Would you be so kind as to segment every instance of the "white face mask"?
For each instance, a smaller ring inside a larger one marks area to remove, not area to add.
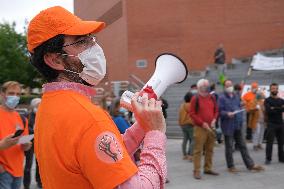
[[[225,88],[225,91],[228,93],[233,93],[234,89],[232,86],[231,87]]]
[[[78,54],[77,58],[78,57],[84,66],[83,71],[80,73],[75,72],[70,70],[64,70],[66,71],[79,74],[80,77],[85,81],[91,85],[97,85],[104,77],[106,73],[106,61],[103,50],[98,44],[95,44],[95,45],[89,48]]]
[[[196,94],[199,92],[195,89],[194,89],[190,91],[192,92],[191,93],[195,95]]]

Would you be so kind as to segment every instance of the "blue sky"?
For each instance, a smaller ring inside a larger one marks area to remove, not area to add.
[[[25,24],[25,20],[30,20],[38,13],[42,10],[46,8],[54,6],[59,5],[63,7],[72,12],[73,12],[74,8],[73,7],[73,0],[0,0],[0,23],[2,23],[5,21],[12,23],[14,20],[16,23],[16,30],[19,32],[23,32],[23,28]]]

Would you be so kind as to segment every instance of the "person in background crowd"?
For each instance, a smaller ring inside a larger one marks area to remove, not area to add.
[[[225,73],[226,66],[225,61],[226,61],[226,57],[224,49],[223,44],[219,44],[219,46],[216,50],[214,54],[214,61],[215,65],[217,68],[219,80],[220,80],[221,77],[224,77]]]
[[[252,128],[254,128],[256,127],[256,123],[258,119],[259,115],[258,116],[258,111],[256,107],[257,106],[256,99],[256,93],[258,90],[258,84],[257,82],[253,82],[252,84],[251,82],[251,87],[250,91],[244,94],[242,98],[244,104],[246,108],[247,114],[247,122],[246,135],[246,139],[250,141],[252,140]]]
[[[182,150],[183,154],[183,159],[186,160],[192,161],[193,149],[194,145],[193,132],[193,128],[194,126],[192,120],[189,115],[190,102],[192,97],[193,96],[191,92],[187,92],[185,96],[184,97],[184,103],[181,104],[179,111],[179,124],[181,127],[183,134]],[[186,148],[189,141],[188,150],[186,150]]]
[[[253,148],[256,152],[258,150],[262,150],[262,144],[264,136],[264,129],[265,131],[264,122],[264,103],[265,97],[263,91],[259,90],[258,90],[256,94],[256,100],[257,104],[256,108],[258,109],[258,115],[259,115],[256,123],[256,127],[252,129],[253,139]]]
[[[149,99],[146,93],[141,98],[141,103],[138,103],[138,92],[134,96],[131,103],[137,122],[127,130],[122,136],[108,113],[101,108],[93,104],[91,100],[95,93],[94,87],[106,76],[106,61],[103,50],[98,43],[95,35],[105,27],[105,23],[94,21],[84,21],[60,6],[55,6],[42,11],[33,18],[29,23],[27,35],[27,41],[28,49],[31,55],[31,63],[48,81],[43,87],[42,101],[37,112],[35,134],[35,152],[39,165],[42,182],[44,189],[92,189],[96,188],[105,189],[113,188],[122,189],[148,189],[165,187],[166,167],[166,156],[165,152],[166,140],[166,124],[161,109],[161,101],[157,101],[153,98]],[[140,157],[141,161],[138,166],[132,160],[133,154],[140,145],[144,141]]]
[[[239,172],[235,167],[233,157],[233,147],[234,139],[241,153],[242,157],[247,169],[254,171],[259,171],[263,170],[263,167],[254,164],[254,162],[250,156],[248,152],[247,147],[242,135],[242,127],[243,121],[242,116],[242,112],[236,113],[241,110],[241,102],[238,96],[234,92],[233,82],[227,79],[224,83],[224,93],[220,95],[218,102],[219,106],[219,110],[222,130],[225,137],[225,154],[228,170],[229,172],[234,173]]]
[[[34,153],[34,146],[32,146],[31,149],[25,152],[26,160],[24,171],[24,180],[23,178],[24,189],[28,189],[30,188],[31,180],[31,173],[33,161]],[[30,134],[34,134],[35,120],[36,115],[38,108],[39,105],[41,101],[41,98],[35,98],[31,100],[30,107],[31,111],[28,117],[29,121],[28,123],[29,131]],[[35,178],[37,183],[37,187],[42,188],[41,180],[40,177],[39,173],[39,169],[37,161],[36,162],[36,171]]]
[[[242,91],[243,89],[242,84],[238,84],[238,83],[234,85],[234,92],[239,99],[241,104],[241,108],[243,108],[244,104],[242,100]],[[239,150],[239,148],[236,142],[235,141],[234,150]],[[240,113],[242,114],[243,117],[244,115],[243,116],[244,112]]]
[[[124,134],[126,130],[127,129],[131,126],[130,125],[126,119],[125,120],[124,114],[125,109],[122,107],[120,107],[120,99],[117,98],[113,100],[110,107],[110,115],[111,115],[114,122],[118,128],[121,134]]]
[[[220,144],[222,143],[222,132],[220,128],[219,127],[219,115],[216,120],[215,126],[216,130],[215,129],[216,134],[216,138],[219,145]],[[213,95],[215,97],[216,101],[217,102],[218,102],[218,98],[219,96],[216,92],[216,87],[215,83],[212,83],[210,87],[210,95]]]
[[[205,79],[200,79],[197,84],[198,94],[193,97],[190,104],[190,116],[195,124],[194,131],[194,152],[193,156],[194,168],[193,175],[195,179],[201,179],[200,169],[201,165],[201,158],[204,149],[205,155],[204,174],[214,175],[216,176],[220,174],[212,170],[212,164],[213,152],[215,141],[215,123],[218,116],[218,109],[215,97],[209,94],[210,88],[209,81]]]
[[[236,95],[240,100],[242,99],[242,88],[241,84],[238,84],[238,83],[234,85],[234,92]],[[241,106],[242,104],[242,100],[241,102]]]
[[[218,94],[216,92],[216,87],[215,83],[212,83],[210,86],[210,95],[213,95],[214,96],[217,101],[218,99]]]
[[[164,118],[167,119],[167,110],[169,106],[167,100],[161,97],[160,96],[160,100],[162,101],[162,110]]]
[[[265,163],[270,165],[272,158],[272,152],[274,139],[276,135],[276,137],[278,145],[278,158],[279,162],[284,163],[284,153],[283,149],[284,137],[284,126],[283,121],[282,114],[284,111],[284,100],[280,98],[277,96],[278,92],[278,84],[273,82],[270,86],[270,97],[266,98],[264,103],[266,115],[267,117],[267,133],[266,137],[267,141],[266,148],[266,159]]]
[[[105,110],[109,112],[110,110],[111,105],[112,101],[114,98],[114,94],[110,93],[111,92],[106,92],[103,96],[101,100],[100,100],[98,105],[100,106]]]
[[[0,140],[5,142],[9,141],[7,146],[4,145],[4,148],[0,152],[0,189],[20,189],[21,187],[23,173],[24,151],[31,149],[31,143],[22,144],[18,144],[14,143],[20,138],[16,138],[15,141],[10,138],[17,130],[23,130],[22,136],[28,134],[28,127],[27,125],[28,121],[20,116],[18,112],[14,111],[19,102],[20,98],[21,87],[19,83],[15,81],[9,81],[4,83],[1,90],[1,94],[4,100],[3,105],[0,106],[0,124],[1,122],[0,131]]]
[[[198,93],[197,86],[196,84],[192,84],[190,88],[190,92],[194,95],[196,95]]]

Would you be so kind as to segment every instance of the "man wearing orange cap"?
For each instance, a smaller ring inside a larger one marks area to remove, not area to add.
[[[57,189],[61,188],[76,189],[90,189],[97,188],[104,189],[117,188],[121,189],[132,188],[140,189],[164,188],[166,172],[165,144],[166,140],[165,131],[165,122],[161,109],[161,102],[153,99],[148,100],[147,95],[143,95],[141,104],[137,102],[137,93],[132,101],[132,106],[137,121],[122,137],[108,114],[100,108],[91,103],[91,97],[95,94],[92,86],[96,85],[104,78],[106,71],[106,60],[102,49],[96,41],[95,34],[102,30],[105,26],[104,22],[88,21],[83,21],[58,5],[42,11],[32,19],[29,25],[27,38],[28,44],[28,49],[31,54],[31,62],[43,75],[49,82],[43,86],[43,93],[42,101],[37,112],[35,134],[35,151],[38,161],[44,189]],[[137,167],[131,158],[143,140],[144,141],[141,156],[141,162]]]
[[[252,84],[251,82],[251,90],[244,94],[244,95],[242,98],[243,101],[247,112],[247,134],[246,138],[247,140],[251,140],[252,138],[252,129],[256,128],[257,121],[259,116],[259,113],[257,108],[257,104],[256,95],[258,88],[258,84],[257,82],[253,82]]]

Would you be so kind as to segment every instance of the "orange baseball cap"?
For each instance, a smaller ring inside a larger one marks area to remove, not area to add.
[[[34,49],[46,41],[60,34],[71,35],[85,35],[91,33],[97,33],[105,27],[105,22],[89,21],[84,21],[62,7],[58,6],[54,6],[56,7],[51,7],[42,11],[32,19],[28,27],[27,42],[28,50],[33,53]]]

